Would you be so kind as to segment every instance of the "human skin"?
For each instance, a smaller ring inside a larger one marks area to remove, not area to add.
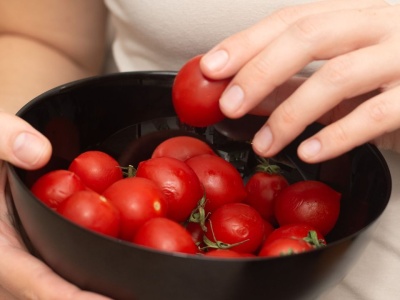
[[[204,56],[201,62],[202,71],[209,77],[219,79],[235,76],[220,99],[220,107],[224,114],[231,118],[238,118],[249,112],[257,114],[270,115],[268,122],[255,134],[252,145],[256,153],[266,157],[274,155],[303,131],[306,126],[315,121],[320,121],[328,125],[313,136],[301,143],[298,149],[299,157],[307,162],[313,163],[323,161],[339,155],[365,142],[372,141],[382,148],[387,148],[400,152],[400,64],[398,58],[400,51],[400,5],[391,6],[383,0],[330,0],[284,8],[251,27],[228,38],[217,45]],[[296,88],[291,78],[311,62],[319,60],[325,61],[324,65],[308,78],[298,79]],[[284,98],[281,93],[288,84],[291,86]]]
[[[6,300],[22,299],[103,300],[109,298],[82,290],[55,274],[46,264],[29,254],[10,220],[6,205],[5,194],[6,171],[4,161],[8,161],[18,166],[28,169],[35,169],[45,164],[50,157],[51,145],[45,138],[28,124],[14,115],[24,104],[37,95],[53,87],[67,82],[100,73],[104,56],[106,12],[103,2],[98,0],[72,1],[58,1],[44,0],[40,1],[0,0],[0,127],[2,132],[0,138],[0,298]]]

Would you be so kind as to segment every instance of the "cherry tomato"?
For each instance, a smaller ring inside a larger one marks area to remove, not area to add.
[[[103,195],[115,205],[120,212],[121,216],[121,223],[120,238],[131,241],[135,233],[140,226],[150,219],[156,217],[163,217],[167,215],[168,204],[160,188],[152,181],[146,178],[134,177],[130,177],[119,180],[113,184],[103,192]]]
[[[200,224],[195,222],[188,222],[185,226],[186,230],[189,232],[192,237],[192,238],[196,245],[198,245],[200,248],[204,246],[203,240],[204,232]]]
[[[76,192],[59,205],[57,210],[61,215],[75,223],[90,230],[113,237],[118,237],[120,228],[120,213],[114,205],[103,196],[102,196],[96,192],[89,190],[85,190]]]
[[[185,228],[178,223],[168,218],[157,217],[149,220],[140,227],[132,240],[136,244],[168,252],[177,252],[189,254],[197,254],[197,248],[190,234],[187,232]]]
[[[205,142],[197,138],[189,136],[177,136],[168,139],[160,143],[155,149],[152,154],[152,158],[157,157],[162,157],[164,156],[173,157],[180,160],[185,161],[190,158],[202,154],[216,154],[212,148]]]
[[[291,255],[307,251],[314,249],[312,245],[301,239],[285,238],[281,238],[269,243],[264,244],[259,253],[258,256],[263,257],[271,257]]]
[[[207,257],[224,258],[240,258],[247,257],[242,253],[229,249],[213,249],[209,251],[203,254]]]
[[[280,226],[297,223],[303,223],[311,225],[324,236],[329,233],[336,223],[339,215],[341,194],[322,182],[311,180],[307,180],[294,183],[282,190],[277,196],[275,200],[275,216]]]
[[[196,173],[204,187],[206,195],[206,199],[204,208],[206,213],[212,212],[224,204],[228,203],[243,202],[246,196],[246,190],[241,176],[238,170],[231,164],[229,162],[218,156],[207,154],[202,154],[188,159],[186,162]]]
[[[75,173],[65,170],[56,170],[47,173],[43,175],[32,185],[31,190],[34,195],[44,203],[53,209],[57,209],[58,205],[71,195],[81,190],[85,190],[86,188],[85,184],[82,181]]]
[[[172,87],[172,100],[175,111],[180,121],[189,125],[197,127],[205,127],[216,123],[224,119],[224,116],[219,107],[219,100],[223,92],[229,83],[231,79],[217,80],[213,80],[205,77],[200,68],[200,62],[202,55],[198,55],[189,60],[178,72]]]
[[[201,183],[195,172],[184,162],[175,158],[169,157],[158,157],[139,162],[135,177],[142,177],[153,180],[162,191],[168,203],[168,210],[167,217],[178,222],[182,222],[188,219],[192,211],[196,208],[204,193]]]
[[[222,249],[226,248],[234,250],[241,253],[254,253],[261,245],[264,239],[264,221],[260,215],[255,209],[248,205],[243,203],[230,203],[222,206],[213,212],[206,221],[206,225],[207,229],[205,233],[206,238],[205,243],[209,246]]]
[[[263,218],[272,222],[275,222],[274,212],[275,198],[281,190],[289,185],[289,184],[285,177],[279,173],[279,169],[276,165],[274,170],[274,165],[266,165],[260,164],[257,169],[257,170],[248,180],[245,187],[247,192],[246,203],[257,209]]]
[[[101,193],[109,186],[113,183],[123,178],[123,174],[122,170],[119,166],[118,162],[112,157],[106,153],[99,151],[87,151],[77,156],[71,163],[68,169],[78,175],[86,185],[88,187],[96,192]]]
[[[272,231],[266,239],[265,243],[269,243],[281,238],[291,238],[302,239],[315,246],[326,245],[326,241],[323,235],[317,231],[314,227],[308,224],[287,224],[275,229],[273,232]],[[310,232],[315,232],[316,236],[316,240],[312,240],[310,236]]]

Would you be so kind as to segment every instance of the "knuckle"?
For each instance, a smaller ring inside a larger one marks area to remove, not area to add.
[[[297,124],[298,118],[296,111],[297,111],[294,106],[290,101],[285,101],[280,107],[280,119],[284,127],[289,126],[287,125],[292,126],[295,124]]]
[[[303,11],[297,6],[294,6],[290,7],[286,7],[278,10],[274,15],[274,16],[277,20],[285,25],[289,25],[296,21],[304,15]]]
[[[332,137],[331,137],[333,144],[339,145],[346,144],[348,144],[347,143],[349,139],[348,130],[339,122],[335,123],[334,122],[335,126],[332,127],[332,132],[331,130]]]
[[[315,44],[323,39],[323,31],[320,29],[323,28],[323,27],[318,18],[310,17],[306,17],[300,19],[294,23],[292,28],[293,28],[294,35],[300,40],[306,43],[307,44]]]
[[[349,55],[343,55],[335,58],[327,62],[320,72],[320,75],[324,82],[326,82],[333,86],[342,86],[349,82],[349,80],[352,76],[353,61]]]
[[[368,103],[366,109],[367,109],[367,113],[370,119],[374,122],[379,123],[387,119],[389,115],[389,109],[387,106],[386,102],[381,99],[380,100],[372,101],[370,102],[372,103]]]

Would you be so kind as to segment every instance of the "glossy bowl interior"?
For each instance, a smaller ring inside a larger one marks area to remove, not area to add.
[[[289,180],[312,179],[324,181],[342,193],[341,212],[337,225],[327,238],[329,245],[324,248],[293,256],[270,259],[264,258],[251,258],[218,260],[209,258],[164,253],[147,249],[90,232],[64,219],[36,199],[29,191],[30,186],[43,172],[68,166],[73,157],[84,150],[97,149],[105,151],[117,158],[122,165],[135,164],[141,160],[147,158],[157,143],[173,135],[181,134],[198,135],[205,139],[227,159],[236,164],[246,178],[254,164],[255,158],[247,142],[264,119],[247,116],[238,120],[227,120],[208,128],[192,128],[178,122],[171,104],[171,87],[175,74],[171,72],[133,72],[116,74],[86,79],[61,86],[44,93],[26,105],[18,114],[47,136],[53,144],[53,156],[48,166],[36,171],[27,171],[8,165],[9,180],[7,197],[18,227],[32,253],[42,259],[60,275],[84,289],[99,292],[117,299],[155,300],[160,299],[230,299],[314,299],[327,289],[337,284],[349,271],[367,244],[374,224],[386,207],[391,194],[391,178],[387,165],[379,151],[373,145],[365,144],[335,159],[319,164],[308,165],[299,160],[296,154],[296,147],[301,140],[322,128],[317,124],[310,125],[300,137],[272,159],[281,166]]]

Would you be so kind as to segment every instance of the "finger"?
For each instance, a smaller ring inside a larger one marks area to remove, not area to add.
[[[313,163],[329,159],[344,153],[358,146],[386,133],[391,132],[400,127],[400,103],[398,100],[400,96],[400,87],[395,87],[363,103],[352,112],[345,117],[329,125],[312,137],[303,142],[299,147],[298,152],[300,158],[307,162]]]
[[[356,10],[352,11],[345,11],[315,15],[301,19],[277,38],[264,50],[238,72],[220,99],[220,108],[226,116],[232,118],[237,118],[242,116],[253,108],[268,94],[299,71],[311,61],[329,59],[347,52],[377,43],[383,36],[387,35],[388,27],[383,25],[392,22],[386,22],[387,17],[385,12],[375,11],[376,16],[371,19],[371,11],[366,11]],[[364,28],[374,28],[368,31]]]
[[[34,169],[43,166],[49,159],[51,152],[51,144],[46,138],[25,121],[15,116],[0,111],[0,125],[1,131],[0,140],[0,160],[5,160],[17,166],[28,169]]]
[[[297,21],[307,16],[346,9],[360,9],[369,7],[372,5],[377,5],[377,1],[371,0],[355,1],[342,0],[338,1],[318,1],[318,2],[286,7],[277,11],[253,26],[229,37],[214,47],[204,55],[201,61],[201,66],[202,70],[206,76],[215,79],[219,79],[232,77],[241,68],[288,28]]]
[[[319,119],[326,113],[334,108],[344,99],[349,99],[366,93],[386,85],[400,76],[400,63],[396,57],[400,49],[400,41],[394,41],[379,45],[368,47],[332,59],[294,92],[290,97],[274,110],[267,123],[274,139],[269,146],[260,140],[262,136],[256,135],[253,141],[253,145],[263,156],[271,156],[278,152],[299,134],[310,124]],[[265,145],[268,148],[260,148]]]

